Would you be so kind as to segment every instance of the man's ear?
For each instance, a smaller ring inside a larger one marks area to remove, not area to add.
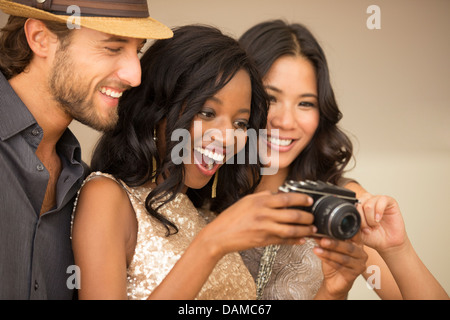
[[[35,55],[42,58],[46,58],[51,52],[53,46],[57,43],[57,39],[56,35],[51,32],[42,21],[34,19],[27,19],[24,26],[24,30],[26,35],[27,41],[31,49]]]

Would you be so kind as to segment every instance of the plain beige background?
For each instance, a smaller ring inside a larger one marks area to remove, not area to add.
[[[149,0],[151,16],[171,27],[193,23],[209,24],[221,28],[225,33],[238,37],[248,28],[261,21],[278,18],[306,24],[316,36],[326,52],[331,72],[331,78],[340,107],[344,114],[341,125],[351,137],[355,147],[355,168],[347,174],[356,179],[373,194],[387,194],[396,198],[401,206],[410,239],[424,262],[443,286],[450,293],[450,161],[450,18],[450,0],[280,0],[276,1],[260,0],[188,0]],[[89,162],[91,151],[98,137],[98,133],[75,122],[70,126],[81,142],[84,160]],[[349,299],[377,299],[376,294],[366,286],[361,276],[349,294]],[[371,15],[366,12],[369,5],[378,5],[381,10],[381,30],[369,30],[365,23]],[[6,22],[6,16],[0,13],[0,26]]]

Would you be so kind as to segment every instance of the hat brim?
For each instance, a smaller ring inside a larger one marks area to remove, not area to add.
[[[132,18],[110,17],[76,17],[69,15],[58,15],[28,6],[9,1],[0,0],[0,9],[5,13],[11,15],[36,19],[41,20],[45,20],[68,23],[73,29],[76,23],[83,27],[118,36],[145,39],[164,39],[171,38],[173,34],[172,30],[160,22],[152,18]]]

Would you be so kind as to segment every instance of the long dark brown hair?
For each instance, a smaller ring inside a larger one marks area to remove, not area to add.
[[[351,141],[343,131],[337,125],[342,118],[342,114],[338,107],[330,81],[328,66],[324,52],[316,39],[306,27],[300,24],[288,24],[281,20],[274,20],[260,23],[246,31],[239,40],[255,63],[263,78],[274,62],[279,58],[286,55],[301,56],[310,61],[315,70],[317,80],[318,98],[320,117],[319,125],[311,141],[296,159],[291,164],[288,179],[300,180],[305,179],[326,181],[337,184],[342,176],[345,168],[352,157],[353,149]]]

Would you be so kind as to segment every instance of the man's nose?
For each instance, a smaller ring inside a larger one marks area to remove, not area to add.
[[[126,57],[122,59],[121,63],[120,68],[117,73],[121,81],[127,85],[134,87],[138,87],[141,83],[141,66],[139,58],[137,54],[131,54]]]

